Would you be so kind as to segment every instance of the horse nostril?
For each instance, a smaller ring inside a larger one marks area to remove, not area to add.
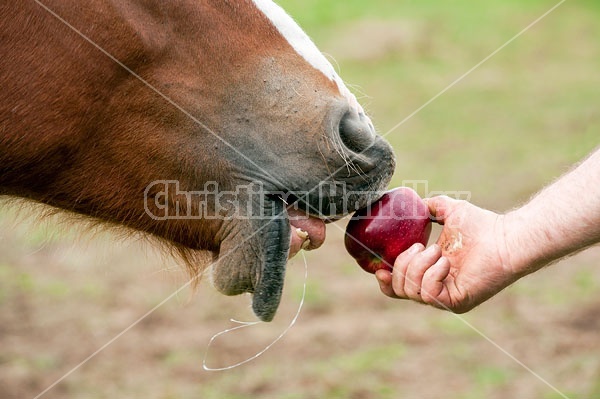
[[[352,151],[359,153],[369,148],[374,143],[375,137],[375,133],[374,128],[367,116],[362,113],[347,112],[342,118],[339,125],[339,134],[342,141],[346,147]]]

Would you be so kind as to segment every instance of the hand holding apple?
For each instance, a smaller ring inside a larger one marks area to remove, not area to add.
[[[428,207],[415,191],[406,187],[399,187],[384,193],[380,199],[369,206],[358,211],[354,214],[346,229],[345,244],[346,249],[364,270],[370,273],[374,273],[380,269],[392,270],[395,259],[415,243],[427,244],[431,231],[431,223]]]
[[[514,263],[509,255],[515,256],[515,251],[509,252],[506,241],[507,231],[515,231],[511,215],[501,215],[485,210],[465,201],[460,201],[443,196],[427,199],[427,205],[436,222],[444,225],[437,243],[426,249],[420,245],[415,245],[398,256],[394,263],[393,273],[387,270],[378,270],[376,276],[382,292],[391,298],[409,299],[458,313],[466,312],[497,293],[520,277],[513,269]]]

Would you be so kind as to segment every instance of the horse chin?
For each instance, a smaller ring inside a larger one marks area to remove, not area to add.
[[[266,200],[262,205],[261,217],[235,219],[227,228],[229,232],[221,243],[218,260],[212,271],[212,284],[224,295],[236,295],[244,293],[253,293],[253,311],[261,321],[271,321],[279,305],[283,288],[287,261],[291,250],[292,235],[299,235],[295,230],[307,236],[305,249],[317,249],[325,240],[325,222],[306,213],[290,208],[286,209],[284,202],[274,197]]]
[[[216,289],[226,295],[236,295],[248,292],[253,294],[253,311],[261,321],[272,321],[279,305],[283,288],[287,260],[290,246],[291,226],[283,202],[275,200],[269,200],[265,205],[265,214],[273,216],[267,217],[240,219],[236,220],[229,233],[222,241],[218,259],[212,271],[212,282]]]

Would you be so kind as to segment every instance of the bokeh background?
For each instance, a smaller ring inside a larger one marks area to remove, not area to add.
[[[235,331],[215,340],[207,353],[209,339],[221,330],[235,326],[229,319],[252,320],[249,297],[223,298],[204,282],[194,294],[186,288],[45,394],[45,398],[310,398],[600,398],[600,250],[595,247],[526,278],[475,310],[460,317],[412,303],[391,300],[380,294],[375,278],[361,271],[343,249],[344,220],[328,228],[329,240],[320,250],[307,254],[308,275],[304,305],[294,327],[264,355],[240,367],[219,373],[202,370],[203,358],[210,367],[226,367],[252,356],[277,338],[294,317],[303,293],[305,266],[301,255],[290,262],[283,302],[275,322]],[[421,196],[433,191],[471,191],[473,203],[504,212],[523,202],[595,148],[600,141],[600,2],[569,0],[410,119],[395,126],[557,3],[549,0],[430,1],[400,0],[279,0],[331,59],[370,113],[378,129],[394,146],[398,161],[393,187],[411,179],[429,182],[418,187]],[[0,398],[34,397],[170,295],[187,281],[179,265],[140,240],[121,238],[110,232],[82,230],[71,221],[58,217],[40,222],[35,210],[2,203],[0,214]]]

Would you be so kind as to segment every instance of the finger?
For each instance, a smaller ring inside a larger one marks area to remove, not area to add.
[[[425,272],[435,264],[442,255],[441,246],[434,244],[419,254],[415,256],[409,265],[406,272],[405,279],[404,291],[407,297],[413,300],[421,301],[422,289],[422,282]]]
[[[404,290],[405,284],[405,278],[409,264],[418,253],[422,252],[425,248],[422,244],[418,243],[412,246],[406,251],[402,253],[396,258],[393,269],[392,276],[392,286],[395,293],[399,298],[408,298]]]
[[[434,265],[425,272],[422,282],[422,291],[421,295],[423,302],[439,308],[448,309],[451,304],[448,295],[448,290],[446,284],[446,279],[448,278],[451,266],[450,261],[445,257],[441,257]]]
[[[376,271],[376,277],[380,287],[381,292],[385,295],[392,298],[400,298],[393,292],[392,281],[392,274],[389,270],[381,269]]]
[[[429,209],[431,219],[440,224],[444,224],[445,221],[448,215],[448,210],[453,204],[455,200],[445,195],[437,196],[436,197],[426,198],[425,201]]]

